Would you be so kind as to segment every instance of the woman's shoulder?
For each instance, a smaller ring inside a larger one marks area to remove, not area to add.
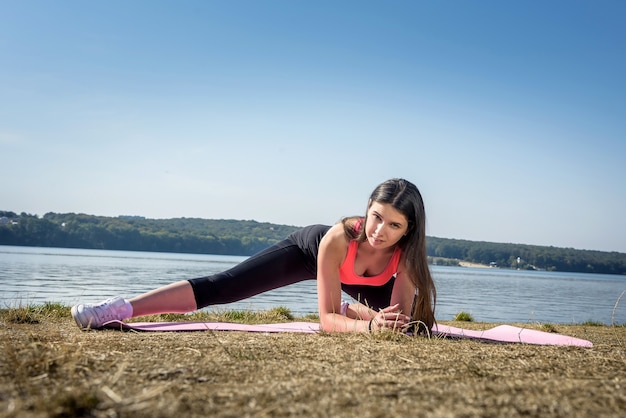
[[[350,240],[346,235],[343,224],[340,222],[331,227],[328,231],[324,236],[321,243],[324,247],[333,249],[335,251],[342,249],[347,249],[348,244]]]
[[[344,223],[339,222],[332,226],[325,235],[325,239],[327,237],[333,241],[338,240],[342,241],[347,243],[348,239],[348,238],[345,233],[345,228],[343,224]]]
[[[344,232],[342,223],[338,223],[331,227],[321,240],[319,250],[318,259],[323,261],[332,265],[336,264],[338,267],[342,263],[347,253],[348,245],[349,241]]]

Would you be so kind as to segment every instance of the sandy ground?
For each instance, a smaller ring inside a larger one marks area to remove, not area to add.
[[[74,416],[114,417],[273,417],[296,416],[329,417],[384,417],[397,416],[452,417],[540,416],[581,417],[595,416],[612,417],[626,416],[626,327],[588,326],[553,326],[558,332],[593,341],[594,348],[493,344],[464,340],[427,339],[389,334],[314,334],[271,334],[228,332],[168,333],[125,333],[118,331],[80,331],[69,318],[46,318],[30,323],[17,323],[0,317],[0,417],[51,417]],[[451,323],[456,326],[478,329],[490,328],[495,324]]]

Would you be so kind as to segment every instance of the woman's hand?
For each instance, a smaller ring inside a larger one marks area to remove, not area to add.
[[[400,312],[399,304],[395,304],[379,311],[370,321],[370,331],[378,331],[386,329],[397,331],[403,331],[404,327],[411,321],[410,317]]]

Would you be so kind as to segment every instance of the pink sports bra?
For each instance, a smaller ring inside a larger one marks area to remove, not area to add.
[[[397,246],[387,266],[383,272],[375,276],[359,276],[354,271],[354,266],[358,249],[358,241],[352,240],[349,244],[348,251],[345,259],[339,269],[341,284],[358,285],[381,286],[388,282],[397,272],[402,250]],[[355,229],[358,233],[363,222],[359,221],[355,225]]]

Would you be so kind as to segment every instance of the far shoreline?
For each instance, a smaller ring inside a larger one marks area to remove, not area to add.
[[[492,268],[489,266],[484,264],[478,263],[469,262],[465,261],[459,261],[459,265],[460,267],[473,268]]]

